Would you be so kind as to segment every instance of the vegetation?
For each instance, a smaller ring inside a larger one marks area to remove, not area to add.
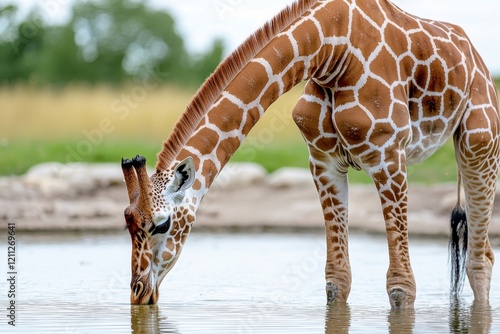
[[[0,84],[10,84],[22,82],[34,83],[40,85],[63,85],[69,82],[75,82],[91,84],[102,83],[117,85],[132,81],[149,80],[187,85],[198,85],[207,77],[220,61],[224,50],[221,40],[214,41],[212,48],[204,54],[198,55],[189,54],[185,47],[183,39],[176,30],[174,19],[166,12],[151,10],[141,2],[130,0],[109,0],[107,1],[82,1],[74,3],[72,19],[62,25],[49,25],[43,20],[45,12],[35,10],[22,21],[18,22],[17,7],[13,5],[0,7],[0,63],[10,65],[0,67]]]

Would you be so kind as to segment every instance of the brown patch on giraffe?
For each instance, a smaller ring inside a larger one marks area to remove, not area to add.
[[[239,98],[244,104],[248,104],[252,102],[257,99],[261,92],[261,88],[268,80],[268,75],[265,68],[261,63],[251,62],[245,66],[245,70],[239,74],[235,80],[225,89],[233,95]],[[239,84],[235,84],[236,81]]]
[[[415,60],[411,57],[408,55],[402,58],[398,65],[400,70],[401,76],[401,80],[404,81],[409,77],[412,75],[413,70],[415,66]]]
[[[287,91],[294,87],[306,77],[311,77],[312,73],[307,73],[307,76],[305,72],[306,67],[304,61],[296,61],[291,68],[281,76],[281,80],[283,84],[283,90]],[[267,105],[270,105],[277,98],[276,94],[270,94],[270,88],[267,95],[273,96],[273,100]],[[313,68],[310,68],[309,71],[313,71]]]
[[[427,86],[428,91],[441,93],[445,91],[446,85],[446,81],[445,70],[442,63],[440,59],[435,59],[430,65],[430,71],[429,75],[430,79],[428,87]]]
[[[353,55],[348,55],[349,66],[350,70],[345,72],[342,76],[338,78],[337,86],[344,87],[355,86],[359,81],[364,74],[364,66],[362,62],[357,57]],[[334,103],[337,105],[339,103]]]
[[[443,108],[443,102],[441,96],[429,95],[427,95],[422,98],[423,116],[426,117],[430,117],[435,116],[439,114]]]
[[[408,113],[408,109],[406,107],[400,106],[399,105],[395,107],[394,108],[391,119],[395,126],[400,129],[405,127],[411,123]],[[400,130],[400,135],[402,135],[407,134],[407,130]]]
[[[365,14],[365,15],[370,17],[370,19],[374,21],[376,25],[380,28],[385,23],[386,19],[381,10],[379,6],[380,2],[366,1],[361,4],[358,5]],[[373,25],[372,28],[370,29],[374,29]]]
[[[172,253],[165,251],[162,254],[162,259],[165,263],[165,261],[169,261],[171,260],[173,256]]]
[[[227,99],[223,99],[218,105],[217,107],[212,110],[207,114],[208,120],[211,124],[217,124],[220,129],[225,132],[236,130],[240,128],[240,125],[243,120],[243,110],[236,108],[234,108],[234,104]],[[232,110],[231,114],[226,114],[225,110]]]
[[[332,212],[328,212],[324,214],[324,217],[325,223],[328,222],[330,222],[334,220],[334,218],[335,218],[333,213]],[[330,228],[331,230],[331,227]]]
[[[212,152],[215,148],[217,145],[219,140],[219,136],[217,132],[211,129],[207,128],[202,128],[198,133],[198,135],[196,139],[197,141],[202,142],[202,144],[198,143],[197,143],[196,147],[199,147],[201,150],[201,154],[208,154]]]
[[[443,111],[442,115],[447,118],[450,118],[454,112],[455,112],[463,107],[463,101],[461,96],[456,92],[450,89],[448,89],[444,94],[443,99],[442,97],[443,103]]]
[[[384,122],[377,122],[374,126],[372,132],[368,141],[372,144],[376,146],[381,147],[386,144],[388,140],[394,133],[394,127],[390,124],[392,123]]]
[[[445,63],[447,68],[452,69],[463,60],[460,52],[459,52],[454,44],[452,44],[450,40],[434,39],[434,43],[436,46],[436,50],[438,55]]]
[[[249,110],[248,109],[247,116],[244,126],[242,128],[242,134],[246,136],[250,131],[259,119],[260,118],[259,109],[256,107]]]
[[[140,266],[141,270],[145,270],[149,265],[151,258],[151,254],[149,253],[145,254],[143,254],[142,258],[141,256],[141,261]],[[150,256],[147,256],[148,255]]]
[[[386,27],[384,31],[384,38],[387,43],[388,41],[388,46],[394,53],[398,57],[405,53],[409,51],[409,46],[407,38],[405,33],[401,29],[391,22]]]
[[[412,97],[419,98],[424,92],[427,88],[430,69],[427,65],[422,65],[420,64],[415,67],[415,71],[412,75],[413,79],[412,80],[415,86],[413,90],[411,90],[410,96]]]
[[[319,34],[318,27],[310,20],[305,21],[300,24],[300,29],[296,29],[292,34],[293,38],[297,41],[302,41],[302,43],[298,43],[298,57],[308,56],[316,52],[321,48],[322,42]]]
[[[174,251],[175,247],[175,244],[173,240],[171,239],[173,238],[169,238],[168,240],[167,238],[167,242],[166,245],[167,249],[171,251],[171,252]]]
[[[350,103],[356,102],[356,95],[354,91],[355,90],[344,90],[340,92],[336,92],[335,91],[333,100],[334,104],[334,108]]]
[[[330,181],[331,180],[329,176],[327,176],[323,175],[318,178],[318,179],[321,185],[322,184],[328,184]]]
[[[202,173],[206,178],[206,184],[209,185],[213,182],[216,176],[217,167],[213,161],[211,160],[204,160],[202,167],[203,172]]]
[[[323,34],[325,36],[348,36],[349,30],[349,25],[347,24],[349,21],[349,16],[345,14],[350,11],[347,3],[338,1],[328,4],[326,10],[318,11],[314,13],[314,17],[320,22],[333,22],[333,25],[321,25]]]
[[[274,38],[272,48],[271,46],[263,48],[263,50],[256,55],[256,58],[262,58],[271,64],[277,64],[272,68],[273,74],[278,74],[284,71],[285,69],[293,60],[289,51],[289,50],[293,48],[292,43],[289,38],[285,35],[281,35]]]
[[[372,62],[370,65],[370,71],[374,74],[383,78],[390,82],[397,78],[397,72],[398,64],[396,61],[385,47],[383,47],[377,57]]]
[[[470,82],[462,79],[468,76],[467,72],[469,71],[465,68],[465,65],[460,64],[451,68],[449,73],[448,76],[449,83],[451,86],[455,86],[459,91],[465,92],[468,88]]]
[[[489,95],[492,99],[492,101],[491,101],[493,106],[497,106],[499,105],[498,100],[497,94],[497,90],[495,85],[492,84],[488,86],[489,88]]]
[[[192,187],[193,189],[193,190],[197,191],[201,189],[202,187],[202,185],[200,181],[199,180],[195,180],[195,182],[194,182]]]
[[[319,126],[311,126],[311,124],[318,124],[321,111],[321,106],[314,102],[309,102],[301,98],[293,110],[292,117],[297,126],[300,130],[304,137],[308,142],[312,142],[316,138],[320,137],[320,131]]]
[[[353,30],[351,34],[351,43],[353,47],[359,49],[362,53],[365,59],[369,57],[377,47],[381,38],[380,32],[367,20],[360,14],[359,9],[354,9],[352,17],[353,25],[352,23]]]
[[[319,127],[320,128],[322,129],[324,133],[333,134],[336,132],[332,119],[333,114],[332,116],[331,108],[328,108],[328,110],[325,114],[324,120],[323,121]],[[319,118],[318,121],[317,123],[319,123]]]
[[[234,138],[229,138],[224,140],[220,142],[217,151],[217,157],[220,162],[223,163],[227,162],[231,157],[232,156],[232,152],[235,152],[239,146],[240,146],[241,142],[239,138],[233,137]]]
[[[330,138],[322,137],[318,140],[317,140],[315,144],[318,149],[324,152],[328,152],[332,150],[338,145],[337,140],[336,138]]]
[[[370,150],[371,149],[369,145],[365,144],[361,144],[363,145],[356,146],[352,148],[351,148],[347,151],[353,156],[358,156],[363,153]],[[365,160],[367,159],[363,158],[363,162],[365,162]]]
[[[180,231],[174,235],[174,237],[175,243],[179,243],[181,240],[182,233],[180,233]]]
[[[190,151],[185,148],[184,148],[180,151],[179,156],[182,157],[188,157],[188,156],[192,158],[194,163],[196,169],[200,164],[200,160],[198,156],[197,155],[193,155]],[[170,177],[172,177],[171,175]]]
[[[470,95],[473,104],[481,104],[481,103],[488,92],[489,90],[486,81],[479,77],[479,74],[476,74],[474,78],[473,84],[474,86],[474,90]]]
[[[336,127],[338,130],[340,135],[346,140],[349,145],[355,145],[363,143],[367,138],[367,133],[372,125],[372,121],[362,109],[358,107],[354,107],[342,111],[334,113],[334,119]]]
[[[381,83],[377,80],[372,78],[368,78],[366,84],[358,91],[359,101],[363,106],[367,108],[372,115],[377,119],[384,119],[389,117],[390,105],[392,101],[390,100],[391,93],[390,89]]]
[[[274,84],[269,85],[268,89],[262,94],[260,101],[261,106],[266,109],[269,105],[270,105],[276,100],[278,96],[277,95],[278,87],[279,87],[277,83],[272,83]]]
[[[418,31],[420,32],[415,32],[410,34],[409,36],[412,41],[411,48],[411,53],[415,56],[417,60],[422,61],[426,61],[433,52],[433,47],[429,37],[422,32]]]
[[[476,168],[473,169],[484,169],[480,167],[484,166],[484,157],[489,155],[488,153],[491,149],[491,144],[493,141],[491,136],[489,132],[483,131],[485,132],[471,133],[468,138],[468,143],[470,151],[473,152],[477,160],[478,164],[477,166],[472,166],[473,162],[468,163],[471,166]]]

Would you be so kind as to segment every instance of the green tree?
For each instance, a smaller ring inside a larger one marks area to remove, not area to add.
[[[191,55],[187,52],[183,39],[177,32],[173,17],[166,12],[152,10],[143,3],[131,0],[79,1],[72,6],[73,15],[71,20],[64,25],[56,26],[47,25],[37,11],[32,12],[23,22],[16,24],[14,18],[17,10],[16,6],[0,7],[0,62],[9,65],[0,67],[0,82],[7,83],[24,80],[40,83],[63,84],[71,81],[118,84],[133,80],[151,77],[160,78],[162,82],[172,82],[180,84],[199,84],[209,75],[222,59],[223,46],[221,41],[216,41],[211,49],[201,55]]]

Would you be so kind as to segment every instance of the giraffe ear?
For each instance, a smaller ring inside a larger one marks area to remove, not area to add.
[[[183,191],[189,188],[193,185],[195,178],[195,168],[193,159],[190,156],[178,164],[174,172],[174,177],[169,187],[169,190],[174,193],[175,192]]]

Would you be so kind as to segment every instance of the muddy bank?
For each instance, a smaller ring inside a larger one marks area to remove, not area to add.
[[[65,165],[50,163],[36,166],[23,176],[0,178],[0,225],[5,228],[8,222],[15,222],[17,230],[41,231],[70,230],[119,230],[124,228],[123,212],[128,200],[119,164],[75,164]],[[307,170],[285,168],[269,174],[260,166],[248,163],[229,165],[220,176],[200,207],[195,228],[217,229],[323,229],[322,211],[313,182]],[[453,183],[430,186],[410,184],[409,197],[409,234],[417,235],[448,236],[449,214],[455,203],[456,187]],[[351,230],[384,233],[384,224],[377,194],[373,185],[350,185],[350,197],[349,225]],[[497,199],[490,230],[493,238],[500,238],[500,205]]]

